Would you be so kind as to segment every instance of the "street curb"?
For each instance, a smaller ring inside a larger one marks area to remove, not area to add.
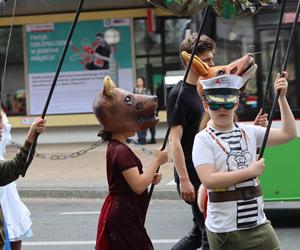
[[[78,199],[103,199],[107,196],[108,192],[107,190],[85,189],[46,189],[37,188],[39,189],[28,188],[24,189],[18,188],[18,192],[21,198],[68,198],[73,199],[71,198]],[[178,191],[172,190],[154,190],[152,195],[152,199],[165,200],[175,200],[180,199],[180,197],[177,192]]]

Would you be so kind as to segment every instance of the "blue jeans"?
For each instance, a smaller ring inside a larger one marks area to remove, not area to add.
[[[145,144],[146,142],[146,131],[137,131],[138,141],[139,144]]]

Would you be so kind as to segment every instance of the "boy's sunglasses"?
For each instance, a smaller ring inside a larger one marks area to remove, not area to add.
[[[210,102],[208,103],[210,110],[215,111],[219,110],[222,107],[227,110],[229,110],[233,109],[233,108],[235,105],[235,103],[225,103],[221,104],[213,102]]]

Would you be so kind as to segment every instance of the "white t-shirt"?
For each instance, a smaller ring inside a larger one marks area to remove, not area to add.
[[[250,163],[256,159],[256,151],[262,144],[266,128],[258,126],[239,123],[235,123],[233,130],[224,132],[218,131],[210,126],[198,133],[195,137],[192,155],[194,166],[200,168],[204,164],[214,164],[217,171],[237,171],[246,168]],[[208,201],[208,205],[206,222],[206,227],[212,232],[227,232],[245,229],[257,226],[267,221],[263,209],[263,196],[248,200],[244,200],[223,202],[212,202]],[[209,189],[208,192],[234,190],[241,187],[256,186],[259,184],[256,179],[251,179],[222,189],[214,190]]]

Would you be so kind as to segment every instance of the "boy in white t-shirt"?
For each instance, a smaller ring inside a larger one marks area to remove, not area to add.
[[[267,250],[280,249],[280,245],[276,233],[264,214],[262,193],[257,176],[261,175],[265,167],[264,159],[256,160],[256,149],[262,144],[266,128],[253,125],[248,125],[234,122],[234,116],[239,104],[239,93],[244,84],[241,77],[234,75],[222,75],[208,80],[200,80],[203,87],[203,107],[210,116],[211,120],[208,126],[196,135],[192,154],[193,162],[201,182],[208,190],[208,203],[206,225],[209,244],[212,250],[225,249],[263,249]],[[279,102],[283,126],[279,129],[271,129],[267,142],[268,146],[286,143],[297,136],[295,121],[286,98],[287,86],[287,73],[285,72],[283,77],[277,76],[275,87],[276,91],[280,91]]]

